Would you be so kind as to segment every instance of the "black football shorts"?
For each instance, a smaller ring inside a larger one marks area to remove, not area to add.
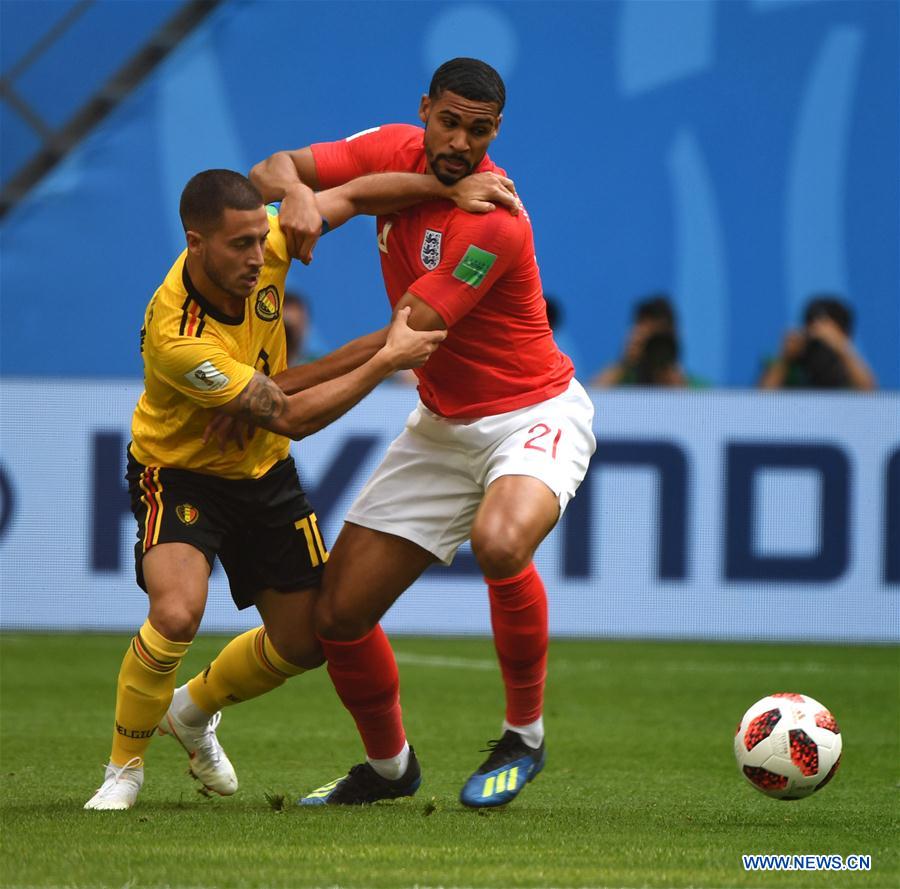
[[[143,554],[160,543],[183,542],[201,550],[212,568],[217,555],[228,577],[232,597],[239,610],[251,606],[260,590],[269,589],[285,592],[320,586],[324,564],[328,556],[315,515],[301,487],[292,457],[275,464],[265,475],[257,479],[227,479],[180,469],[140,465],[128,451],[127,474],[132,511],[138,524],[135,562],[137,582],[146,591],[142,568]]]

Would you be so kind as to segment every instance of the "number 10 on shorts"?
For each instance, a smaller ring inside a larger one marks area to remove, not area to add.
[[[527,433],[533,436],[527,440],[523,447],[526,449],[531,449],[539,451],[543,453],[550,453],[552,459],[556,460],[557,454],[557,448],[562,436],[562,429],[553,430],[550,426],[542,422],[540,422],[531,427]],[[542,440],[556,432],[551,440]]]
[[[306,539],[309,553],[311,566],[316,567],[321,563],[327,562],[330,553],[325,549],[319,530],[315,513],[311,514],[295,522],[295,528],[303,533]]]

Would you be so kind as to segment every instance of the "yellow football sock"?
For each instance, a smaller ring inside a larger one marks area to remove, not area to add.
[[[279,655],[266,634],[265,628],[261,626],[246,632],[230,641],[209,666],[188,683],[188,691],[194,704],[201,709],[211,714],[227,706],[257,697],[283,684],[286,679],[304,672],[304,668],[291,664]]]
[[[110,762],[120,767],[136,756],[142,758],[159,722],[169,707],[175,686],[177,669],[191,642],[175,642],[164,638],[147,620],[132,640],[122,662],[118,679],[114,734]]]

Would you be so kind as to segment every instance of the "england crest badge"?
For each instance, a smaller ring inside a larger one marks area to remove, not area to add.
[[[421,260],[426,269],[430,271],[435,269],[439,265],[441,257],[441,247],[442,233],[431,229],[426,229],[420,253]]]

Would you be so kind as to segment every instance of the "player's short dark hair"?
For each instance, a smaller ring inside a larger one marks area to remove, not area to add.
[[[432,99],[437,99],[446,90],[473,101],[492,102],[498,104],[498,113],[503,111],[505,103],[505,85],[498,72],[488,64],[478,59],[460,57],[445,62],[435,72],[430,83],[428,96]]]
[[[242,174],[226,169],[213,169],[199,172],[189,180],[181,195],[179,211],[184,230],[207,231],[218,223],[225,209],[252,210],[263,205],[263,198],[254,185]]]
[[[827,317],[834,321],[848,337],[852,335],[854,320],[853,312],[850,306],[835,294],[822,293],[814,295],[807,304],[804,315],[804,322],[807,326],[820,317]]]
[[[675,314],[669,295],[661,292],[651,294],[639,301],[634,308],[634,322],[649,321],[659,321],[674,329],[675,325]]]

